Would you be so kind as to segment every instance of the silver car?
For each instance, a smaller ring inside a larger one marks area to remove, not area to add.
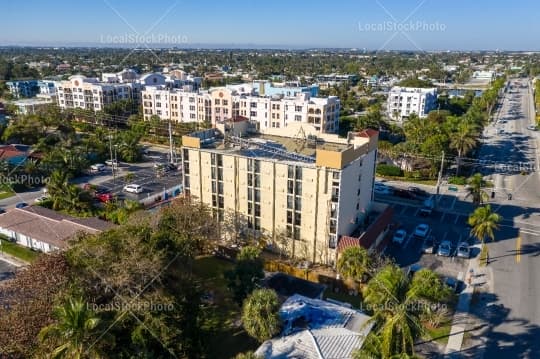
[[[438,248],[437,255],[441,256],[450,257],[451,255],[451,248],[452,250],[451,242],[449,241],[442,241]]]
[[[466,258],[470,258],[470,248],[467,242],[460,242],[457,247],[457,257]]]

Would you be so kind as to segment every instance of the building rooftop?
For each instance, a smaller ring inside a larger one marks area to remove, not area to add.
[[[60,248],[65,248],[68,240],[74,236],[77,232],[97,233],[114,227],[114,224],[95,218],[77,218],[67,215],[39,206],[29,206],[22,208],[16,208],[0,215],[0,228],[22,234],[34,239],[54,246]]]
[[[288,298],[282,306],[279,313],[284,323],[284,328],[280,337],[266,341],[254,353],[266,359],[288,358],[341,359],[351,358],[354,351],[361,348],[366,337],[370,332],[372,324],[368,322],[371,318],[360,311],[319,299],[312,299],[299,295],[295,295]]]
[[[183,137],[182,142],[184,147],[200,148],[218,151],[228,154],[235,154],[248,157],[272,159],[283,161],[292,161],[332,168],[341,169],[351,161],[377,148],[378,131],[349,132],[348,138],[341,138],[336,135],[319,133],[311,125],[299,123],[289,124],[286,128],[268,129],[263,133],[259,133],[251,127],[248,121],[228,121],[218,124],[216,128],[195,132]]]

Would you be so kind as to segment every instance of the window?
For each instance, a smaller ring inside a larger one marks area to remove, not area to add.
[[[256,217],[260,217],[261,213],[260,206],[260,204],[256,203],[255,206],[255,215]]]
[[[298,213],[295,213],[294,223],[296,226],[300,226],[301,224],[301,214],[297,212]]]
[[[253,174],[249,173],[247,174],[248,178],[247,176],[248,180],[248,186],[251,186],[249,187],[253,186]]]
[[[287,211],[287,222],[288,224],[292,224],[293,220],[293,215],[292,213],[294,212],[290,211]]]
[[[294,181],[290,180],[289,179],[287,186],[287,190],[289,194],[293,194],[294,192]]]
[[[215,105],[220,105],[220,100],[219,99],[215,99]]]
[[[228,100],[223,100],[222,102],[223,106],[227,106],[228,104]]]
[[[302,167],[296,167],[296,180],[302,180]]]
[[[298,196],[302,194],[302,183],[300,182],[296,182],[295,185],[295,192],[297,196],[298,194]]]
[[[185,149],[184,148],[183,153],[184,161],[189,161],[189,150]]]
[[[339,180],[340,175],[339,172],[333,172],[333,179],[335,179]]]
[[[292,195],[288,195],[287,198],[287,208],[289,209],[293,209],[294,203],[293,197]]]
[[[301,204],[302,200],[301,202],[301,197],[297,196],[296,198],[295,196],[295,200],[294,202],[295,206],[295,210],[297,211],[301,211],[301,206],[302,208]]]
[[[217,157],[217,166],[221,166],[219,167],[223,166],[223,158],[222,154],[218,154]]]

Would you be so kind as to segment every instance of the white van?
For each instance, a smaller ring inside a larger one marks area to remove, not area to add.
[[[143,187],[139,185],[135,184],[129,184],[125,186],[124,185],[123,191],[131,193],[142,193],[143,191]]]

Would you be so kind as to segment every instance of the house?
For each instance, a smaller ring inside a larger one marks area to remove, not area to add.
[[[10,210],[5,213],[0,215],[0,233],[5,235],[21,245],[38,251],[47,252],[66,248],[70,239],[80,232],[94,234],[114,227],[114,224],[95,218],[77,218],[70,216],[39,206],[29,206],[22,208],[17,208]]]
[[[314,359],[322,358],[333,359],[350,359],[354,351],[361,348],[372,327],[371,318],[360,311],[328,301],[317,299],[312,299],[299,295],[295,295],[288,298],[283,304],[279,312],[283,322],[283,330],[279,337],[264,342],[254,354],[265,359],[299,358]]]

